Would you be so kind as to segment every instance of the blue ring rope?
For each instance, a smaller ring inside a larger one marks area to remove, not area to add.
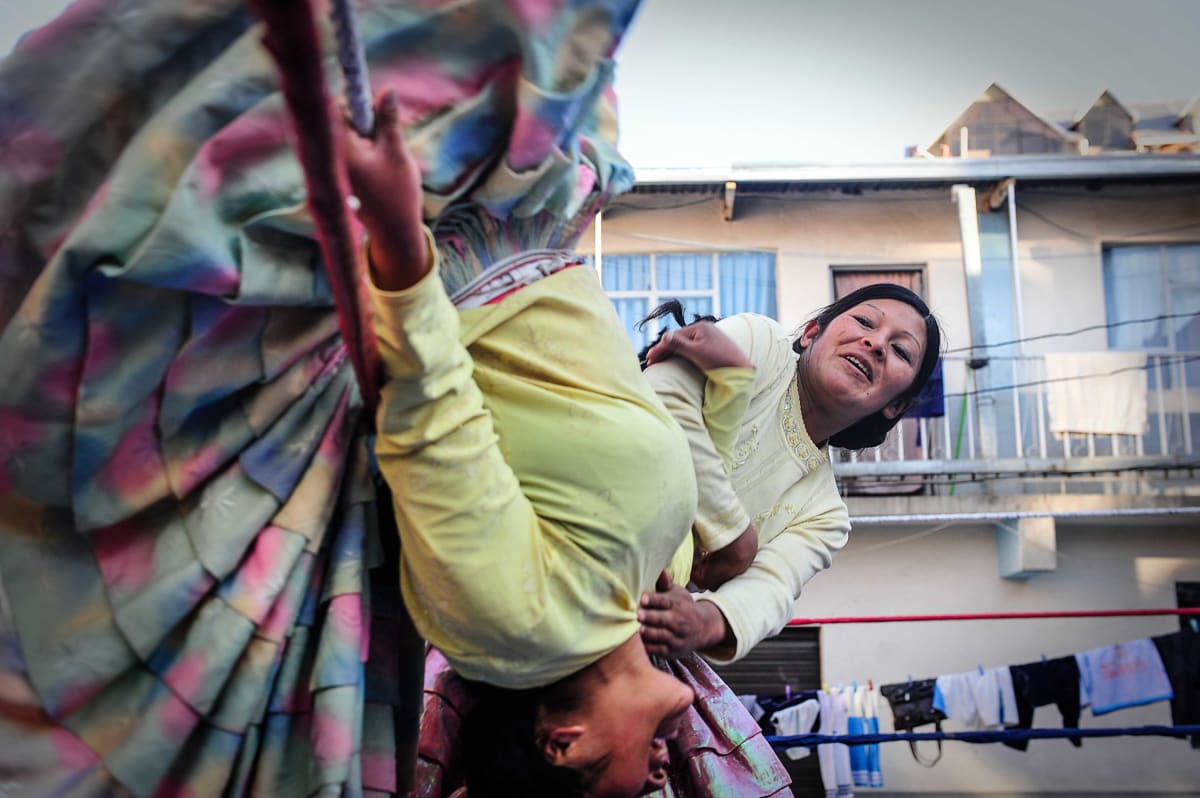
[[[900,741],[927,741],[950,740],[977,744],[1038,739],[1055,739],[1077,737],[1159,736],[1181,738],[1191,735],[1200,735],[1200,724],[1171,726],[1155,725],[1135,727],[1040,729],[983,730],[959,732],[913,732],[827,735],[811,734],[784,736],[766,736],[773,748],[810,747],[826,744],[842,744],[853,746]]]

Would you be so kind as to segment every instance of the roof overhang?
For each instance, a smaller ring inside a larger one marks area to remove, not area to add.
[[[1030,182],[1078,182],[1082,183],[1138,181],[1145,182],[1200,180],[1200,153],[1162,155],[1105,154],[1088,156],[1011,156],[969,159],[953,158],[917,158],[891,163],[742,165],[690,168],[648,168],[636,170],[635,193],[694,191],[723,191],[727,183],[735,182],[740,190],[748,186],[815,189],[854,186],[876,190],[943,186],[958,183],[974,184],[995,182],[1007,179]]]

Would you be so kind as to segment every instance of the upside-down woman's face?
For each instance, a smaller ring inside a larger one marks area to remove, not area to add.
[[[900,414],[907,408],[895,400],[912,385],[922,361],[926,344],[926,332],[924,320],[913,307],[901,301],[889,299],[872,299],[853,307],[831,320],[822,331],[814,322],[807,325],[800,340],[807,351],[806,385],[827,401],[836,403],[845,414],[859,420],[882,410],[890,417]]]
[[[615,688],[596,703],[596,711],[589,713],[582,725],[558,731],[575,734],[563,754],[553,763],[577,769],[583,775],[585,794],[591,798],[631,798],[652,792],[664,786],[668,779],[669,758],[667,742],[677,735],[683,717],[695,698],[693,690],[668,673],[651,669],[637,692]]]

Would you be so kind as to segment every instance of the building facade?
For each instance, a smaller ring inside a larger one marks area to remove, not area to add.
[[[679,297],[691,313],[761,312],[796,329],[820,307],[866,281],[900,281],[922,294],[941,321],[945,351],[939,396],[924,418],[905,421],[879,450],[832,453],[854,524],[851,541],[829,570],[812,581],[796,605],[796,617],[853,616],[1167,608],[1194,602],[1200,577],[1200,154],[1083,153],[1085,134],[1074,131],[1070,146],[979,158],[915,158],[896,164],[847,167],[749,167],[718,171],[640,172],[638,186],[607,213],[583,242],[636,342],[655,332],[631,326],[662,298]],[[1180,618],[1166,616],[826,625],[819,632],[819,679],[825,683],[887,683],[1056,657],[1179,629]],[[1065,740],[1038,740],[1024,753],[997,745],[950,743],[935,768],[920,767],[903,744],[883,745],[885,793],[1192,793],[1200,782],[1200,752],[1173,738],[1087,739],[1078,750]],[[1162,702],[1081,720],[1084,727],[1170,724],[1169,706]],[[1038,708],[1034,727],[1062,727],[1057,709]],[[817,685],[781,683],[777,692]]]

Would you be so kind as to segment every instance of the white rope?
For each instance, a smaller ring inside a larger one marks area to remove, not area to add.
[[[1200,515],[1200,506],[1155,508],[1117,508],[1106,510],[1080,511],[1007,511],[882,515],[858,516],[851,519],[852,524],[861,525],[880,524],[916,523],[992,522],[1028,518],[1051,517],[1058,519],[1081,518],[1093,518]]]

